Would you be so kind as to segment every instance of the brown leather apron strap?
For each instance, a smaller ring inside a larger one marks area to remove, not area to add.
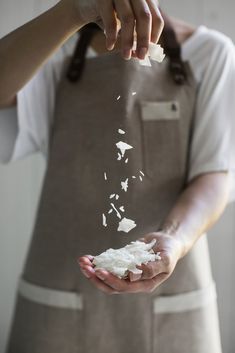
[[[80,34],[72,59],[68,68],[67,75],[67,79],[68,77],[69,81],[74,83],[78,81],[82,74],[85,63],[86,53],[90,43],[94,35],[100,28],[95,23],[91,23],[82,29],[81,29],[79,34]]]
[[[162,16],[164,20],[165,25],[161,36],[162,45],[163,45],[165,53],[168,57],[170,61],[170,64],[169,69],[172,76],[176,84],[181,85],[185,83],[187,79],[187,72],[186,72],[184,63],[182,59],[181,52],[181,47],[178,41],[177,40],[175,32],[171,23],[170,19],[165,13],[161,11]]]

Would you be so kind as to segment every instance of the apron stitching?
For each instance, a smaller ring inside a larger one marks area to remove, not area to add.
[[[21,278],[19,282],[18,292],[22,297],[38,304],[65,309],[83,310],[83,303],[81,295],[74,292],[56,290],[35,285],[28,282]]]
[[[208,305],[212,302],[216,300],[217,295],[216,294],[216,289],[215,284],[214,282],[208,287],[193,291],[181,294],[169,296],[160,296],[153,300],[153,309],[155,314],[179,313],[182,312],[194,310],[202,308]]]

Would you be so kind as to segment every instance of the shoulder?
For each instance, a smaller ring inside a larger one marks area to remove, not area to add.
[[[235,52],[234,45],[232,41],[229,37],[218,31],[208,28],[204,26],[199,26],[194,32],[190,38],[183,43],[182,48],[182,55],[184,60],[189,62],[197,80],[200,81],[204,73],[211,67],[215,65],[216,67],[221,66],[229,59],[235,62]]]

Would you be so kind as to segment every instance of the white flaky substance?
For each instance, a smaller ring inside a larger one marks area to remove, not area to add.
[[[106,270],[110,272],[120,278],[124,278],[128,275],[128,271],[129,271],[135,274],[141,274],[143,270],[136,268],[136,265],[146,264],[150,261],[154,261],[162,259],[161,258],[158,252],[156,255],[152,249],[156,242],[157,241],[153,239],[150,243],[146,243],[139,241],[132,242],[124,247],[119,249],[113,249],[111,248],[97,256],[94,257],[93,262],[95,266],[95,270],[101,269]]]
[[[116,144],[117,148],[120,149],[121,155],[123,157],[124,157],[125,151],[133,148],[132,146],[124,142],[120,141],[117,143]]]
[[[150,43],[148,52],[144,60],[139,60],[140,65],[144,66],[148,66],[151,67],[151,64],[150,59],[154,61],[156,61],[160,63],[164,60],[165,56],[163,48],[158,44]],[[136,49],[137,44],[135,40],[133,47],[134,52]]]
[[[119,231],[121,231],[127,233],[131,231],[132,229],[136,227],[136,225],[135,221],[134,221],[130,219],[128,219],[124,217],[119,223],[118,230]]]

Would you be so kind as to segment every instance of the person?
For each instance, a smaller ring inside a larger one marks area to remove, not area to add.
[[[152,68],[139,65],[138,59],[143,59],[147,53],[150,41],[158,41],[163,25],[162,16],[155,1],[81,1],[62,0],[56,6],[24,26],[17,29],[0,41],[0,105],[5,108],[17,103],[17,115],[13,108],[8,119],[6,109],[2,111],[1,133],[5,144],[1,150],[1,160],[6,163],[40,150],[47,158],[48,163],[34,231],[19,288],[14,318],[8,346],[8,353],[64,352],[131,353],[221,352],[217,313],[215,285],[212,278],[205,232],[217,221],[232,195],[231,182],[234,168],[231,133],[233,129],[235,74],[235,57],[233,44],[226,36],[202,26],[195,28],[176,19],[164,15],[165,25],[160,40],[168,57],[160,64],[152,62]],[[138,238],[146,242],[157,239],[154,251],[160,252],[161,260],[140,266],[143,271],[141,275],[129,274],[128,279],[121,279],[104,270],[95,271],[92,264],[93,256],[111,247],[118,248]],[[131,180],[127,194],[123,191],[115,205],[125,205],[126,212],[135,219],[137,226],[125,237],[117,232],[115,215],[111,214],[108,227],[103,228],[100,217],[107,204],[107,196],[120,188],[120,179],[137,175],[140,170],[145,174],[144,180]],[[117,161],[115,143],[120,137],[117,130],[121,128],[126,132],[123,138],[135,148],[128,152],[129,162]],[[106,45],[102,33],[90,22],[99,24],[106,33]],[[131,52],[136,29],[137,35],[137,52]],[[118,17],[121,23],[121,31],[118,36]],[[76,261],[79,257],[80,273]],[[77,43],[76,31],[80,34]],[[104,180],[103,172],[109,177]]]

